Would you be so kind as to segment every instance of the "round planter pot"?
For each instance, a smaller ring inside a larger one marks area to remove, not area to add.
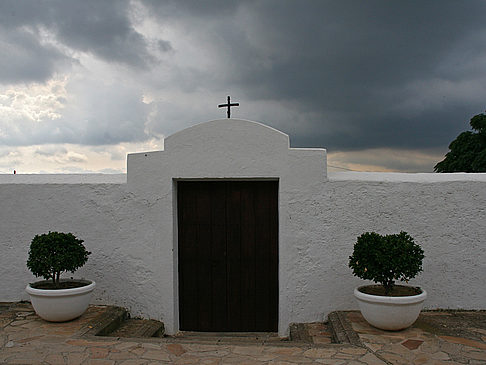
[[[36,313],[42,318],[47,321],[58,322],[68,321],[76,318],[80,316],[85,312],[89,305],[92,293],[96,285],[95,281],[83,280],[74,280],[64,279],[63,282],[70,281],[83,282],[87,284],[86,286],[68,289],[50,290],[33,288],[30,284],[26,287],[26,291],[30,296],[33,307]]]
[[[361,287],[354,290],[354,295],[358,302],[361,312],[363,316],[369,324],[380,329],[396,331],[410,327],[417,319],[423,306],[423,303],[427,296],[426,290],[421,289],[422,293],[411,296],[393,297],[372,295],[366,294],[359,291]]]

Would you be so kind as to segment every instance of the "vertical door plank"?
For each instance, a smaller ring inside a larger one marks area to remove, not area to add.
[[[228,330],[233,331],[240,331],[241,325],[241,253],[240,249],[241,227],[240,222],[241,218],[240,205],[240,195],[239,184],[234,182],[226,183],[226,192],[227,196],[226,205],[226,218],[227,230],[226,234],[227,254],[227,322]]]
[[[202,184],[194,182],[196,192],[197,192],[196,200],[197,228],[197,256],[196,260],[197,276],[196,280],[198,304],[198,328],[202,331],[210,331],[212,320],[211,316],[212,314],[211,268],[211,218],[210,214],[211,208],[210,192],[211,188],[211,184]]]
[[[193,203],[195,200],[196,194],[186,183],[182,183],[178,186],[179,190],[179,219],[179,240],[180,244],[179,249],[179,287],[180,298],[179,302],[180,308],[180,326],[182,330],[193,328],[197,326],[198,320],[197,304],[198,304],[197,292],[194,287],[197,277],[197,242],[196,207]]]
[[[270,203],[269,201],[270,215],[270,239],[269,243],[270,247],[269,267],[270,271],[269,275],[270,285],[269,310],[269,319],[270,321],[268,330],[273,332],[278,331],[278,312],[279,284],[278,275],[279,269],[278,265],[279,261],[278,240],[278,188],[279,190],[278,182],[270,182],[270,188],[268,192]]]
[[[270,298],[272,287],[270,278],[271,274],[269,265],[270,261],[270,249],[269,245],[270,239],[270,201],[268,195],[268,183],[258,183],[258,188],[256,192],[256,202],[257,207],[255,216],[257,237],[256,244],[257,265],[256,270],[257,274],[256,287],[256,293],[258,300],[258,305],[255,312],[256,318],[256,331],[270,331],[271,325],[269,315],[271,310],[270,305]]]
[[[255,185],[251,183],[241,184],[241,317],[242,331],[253,331],[255,328],[255,312],[257,299],[255,291],[256,271],[255,232]]]
[[[226,200],[225,183],[218,182],[213,185],[211,193],[211,211],[212,241],[211,260],[212,282],[212,292],[213,304],[211,309],[213,321],[211,331],[227,331],[227,305],[226,301],[227,297],[226,250]]]

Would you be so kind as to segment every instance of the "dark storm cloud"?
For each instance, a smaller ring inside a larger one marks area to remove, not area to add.
[[[461,3],[453,2],[345,2],[306,3],[310,6],[287,8],[276,4],[260,3],[254,14],[259,17],[257,24],[262,24],[261,35],[280,45],[278,53],[283,61],[275,60],[272,68],[242,73],[234,82],[248,82],[248,92],[259,92],[261,98],[297,99],[304,109],[340,112],[349,130],[333,136],[326,134],[328,120],[316,121],[312,134],[300,135],[298,125],[295,131],[297,145],[325,145],[335,148],[377,146],[389,146],[428,147],[442,144],[459,130],[467,126],[463,121],[466,104],[458,109],[455,100],[444,99],[444,103],[423,108],[420,112],[412,109],[396,112],[394,107],[405,99],[418,97],[408,94],[406,86],[416,81],[457,79],[457,73],[463,73],[460,77],[473,79],[479,75],[457,67],[466,61],[457,56],[455,49],[471,42],[468,57],[484,57],[484,49],[470,40],[480,31],[484,32],[482,18],[486,11],[486,3],[474,2]],[[467,107],[479,112],[483,106],[472,101]],[[450,57],[456,57],[456,65],[445,65]],[[271,12],[272,16],[263,19],[263,15]]]
[[[38,41],[37,37],[25,30],[19,30],[15,32],[9,33],[0,25],[0,47],[2,55],[0,58],[0,83],[31,82],[29,81],[42,82],[47,80],[57,71],[69,65],[73,60],[59,51],[54,47],[47,45],[41,45]]]
[[[207,0],[203,1],[197,0],[167,0],[163,1],[155,0],[142,0],[142,3],[157,15],[165,18],[176,17],[186,18],[189,16],[213,20],[217,17],[232,16],[240,5],[250,4],[254,1],[218,0]]]
[[[54,36],[56,41],[72,50],[90,53],[108,62],[115,62],[141,68],[147,68],[155,59],[147,49],[148,45],[146,39],[134,29],[130,19],[128,1],[77,1],[73,0],[29,1],[20,1],[12,0],[0,2],[0,27],[2,47],[2,56],[0,66],[4,66],[0,72],[0,82],[31,81],[42,81],[51,76],[58,67],[59,61],[65,61],[71,57],[65,55],[45,38],[46,33]],[[170,42],[160,43],[163,51],[170,50]]]
[[[68,1],[60,0],[56,6],[51,6],[51,24],[57,35],[59,40],[73,48],[92,53],[102,59],[109,61],[126,63],[133,66],[145,67],[154,59],[147,50],[147,44],[145,38],[139,33],[135,31],[129,19],[127,2],[118,0],[108,1]]]
[[[303,112],[312,111],[315,116],[310,130],[297,125],[290,131],[295,146],[324,146],[334,149],[343,149],[369,147],[434,147],[447,145],[458,132],[467,128],[467,118],[484,110],[485,99],[436,88],[437,97],[428,94],[426,89],[440,80],[443,85],[486,79],[484,43],[486,39],[484,16],[486,12],[486,1],[458,1],[304,1],[230,1],[161,3],[154,1],[144,2],[163,22],[175,18],[194,34],[204,32],[206,44],[216,51],[214,56],[227,66],[222,82],[226,84],[226,89],[235,88],[249,100],[263,100],[276,101],[292,106]],[[278,128],[279,120],[264,120]]]

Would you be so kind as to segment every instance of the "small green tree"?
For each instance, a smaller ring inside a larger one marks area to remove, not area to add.
[[[73,272],[83,266],[87,261],[88,257],[91,253],[86,250],[83,244],[83,240],[78,239],[71,233],[50,232],[47,234],[36,235],[33,239],[30,246],[29,255],[27,262],[27,266],[32,273],[37,277],[41,276],[47,280],[52,280],[55,286],[59,287],[60,274],[67,271]]]
[[[386,295],[391,293],[395,284],[395,280],[407,281],[415,276],[422,271],[422,262],[424,257],[424,253],[420,246],[415,243],[413,238],[403,231],[398,234],[392,234],[383,236],[374,232],[367,232],[358,237],[353,249],[353,253],[349,258],[349,266],[353,271],[354,275],[366,280],[371,280],[382,285]]]
[[[460,134],[449,146],[450,151],[446,154],[445,159],[435,165],[434,171],[443,173],[448,172],[486,172],[486,114],[479,114],[470,119],[470,125],[475,132],[467,131]]]

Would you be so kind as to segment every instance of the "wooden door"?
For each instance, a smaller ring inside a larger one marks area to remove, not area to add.
[[[178,231],[179,303],[180,329],[192,331],[230,332],[243,331],[277,331],[278,317],[278,181],[267,181],[237,182],[233,181],[217,182],[193,182],[185,181],[178,183]]]

